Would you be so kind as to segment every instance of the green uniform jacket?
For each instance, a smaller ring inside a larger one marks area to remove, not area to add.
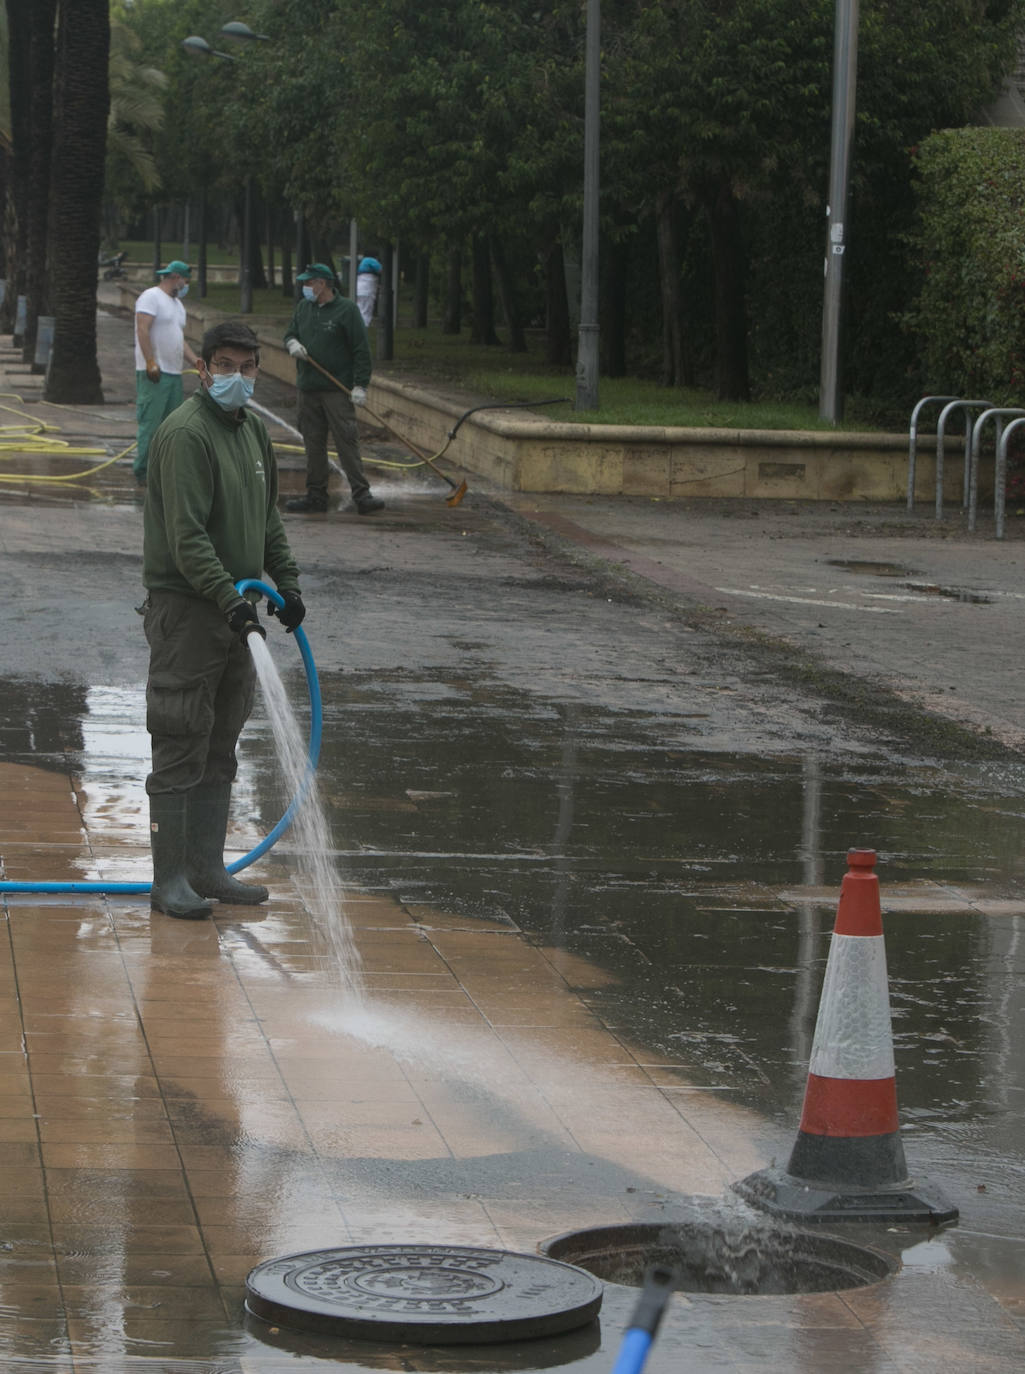
[[[298,569],[289,546],[277,506],[278,476],[270,438],[262,421],[250,412],[228,413],[200,389],[162,422],[153,438],[149,452],[144,521],[143,582],[148,590],[164,590],[211,599],[223,611],[239,599],[234,584],[241,579],[262,579],[266,570],[280,591],[299,590]]]
[[[355,386],[366,387],[370,381],[372,366],[367,331],[355,302],[336,293],[331,301],[323,305],[302,299],[297,303],[284,339],[297,338],[313,359],[351,390]],[[297,386],[300,391],[335,390],[332,383],[305,360],[297,359]]]

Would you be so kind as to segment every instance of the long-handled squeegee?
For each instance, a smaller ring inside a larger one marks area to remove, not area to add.
[[[457,484],[435,464],[431,458],[392,427],[387,422],[368,407],[364,405],[361,409],[403,444],[417,457],[426,464],[453,489],[451,495],[446,498],[446,503],[453,507],[460,504],[467,492],[467,484],[465,480]],[[351,398],[351,390],[336,377],[307,354],[304,359],[342,391]]]

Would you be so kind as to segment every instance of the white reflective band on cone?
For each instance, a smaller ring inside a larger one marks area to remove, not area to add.
[[[883,937],[848,936],[833,934],[820,1002],[809,1069],[810,1073],[823,1078],[883,1079],[895,1076],[885,948]]]

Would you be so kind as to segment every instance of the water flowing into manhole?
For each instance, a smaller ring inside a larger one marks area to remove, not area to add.
[[[560,1235],[540,1246],[543,1254],[580,1267],[608,1282],[640,1288],[649,1265],[666,1265],[676,1272],[679,1291],[740,1296],[830,1292],[865,1286],[890,1276],[898,1266],[890,1256],[835,1236],[724,1220],[665,1224],[637,1224],[596,1228]]]

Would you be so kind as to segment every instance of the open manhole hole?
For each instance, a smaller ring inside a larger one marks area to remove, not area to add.
[[[890,1276],[898,1265],[883,1253],[831,1236],[780,1228],[720,1222],[687,1222],[675,1224],[637,1224],[605,1227],[563,1234],[542,1244],[543,1254],[579,1266],[604,1281],[641,1288],[647,1267],[656,1263],[676,1270],[678,1290],[686,1292],[743,1295],[762,1295],[831,1292],[865,1286]]]
[[[603,1287],[593,1274],[551,1257],[474,1247],[421,1244],[379,1244],[293,1254],[258,1265],[246,1278],[246,1310],[276,1326],[367,1340],[425,1344],[472,1344],[531,1339],[574,1330],[593,1320],[602,1304]]]

